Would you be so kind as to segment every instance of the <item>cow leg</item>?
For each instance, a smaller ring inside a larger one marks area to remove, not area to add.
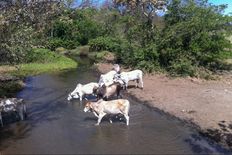
[[[94,110],[93,114],[98,118],[99,118],[99,116]]]
[[[126,123],[128,127],[129,124],[129,116],[126,114],[124,114],[125,119],[126,117]]]
[[[81,104],[82,102],[83,95],[81,94],[79,94],[79,99]]]
[[[104,112],[103,114],[99,114],[98,118],[98,122],[94,125],[97,125],[97,127],[100,123],[102,119],[106,114]]]
[[[128,84],[128,82],[126,82],[125,85],[125,90],[127,90]]]
[[[141,89],[143,89],[143,81],[141,77],[140,81],[141,85]]]
[[[2,115],[0,111],[0,117],[1,125],[3,128],[3,124]]]
[[[112,120],[113,119],[109,118],[110,123],[112,124]]]
[[[139,80],[138,78],[136,81],[136,88],[138,88]]]
[[[122,98],[122,95],[120,93],[120,87],[117,91],[117,99],[119,99],[119,97]]]

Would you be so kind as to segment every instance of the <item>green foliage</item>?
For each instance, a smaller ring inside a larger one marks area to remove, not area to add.
[[[89,44],[90,46],[90,50],[93,51],[100,51],[105,50],[113,52],[117,52],[121,50],[120,44],[121,46],[121,40],[117,38],[109,37],[98,37],[98,38],[90,40]]]
[[[64,12],[64,14],[54,21],[51,28],[49,29],[47,34],[50,38],[50,42],[48,47],[53,50],[55,48],[59,47],[64,47],[69,49],[73,49],[77,47],[79,44],[84,45],[88,44],[89,40],[92,39],[96,38],[98,36],[102,35],[103,31],[102,25],[95,21],[89,16],[94,13],[94,9],[86,9],[84,10],[72,10]]]
[[[59,47],[63,47],[67,49],[73,49],[79,46],[81,44],[77,41],[72,40],[68,40],[57,38],[53,38],[49,40],[48,39],[47,48],[48,48],[54,51],[55,49]]]
[[[174,75],[190,76],[194,76],[195,75],[195,71],[196,71],[192,63],[189,59],[184,58],[174,61],[171,62],[171,66],[168,68],[170,72]]]
[[[75,68],[77,66],[76,62],[71,59],[66,57],[62,55],[60,55],[47,49],[33,49],[32,51],[28,52],[26,58],[28,59],[24,60],[28,63],[18,65],[19,70],[15,71],[12,72],[13,75],[21,76],[24,77],[30,75],[35,75],[46,72],[57,71],[71,68]]]
[[[57,2],[38,2],[32,1],[28,2],[28,5],[20,1],[14,2],[14,3],[10,1],[6,1],[5,7],[1,7],[0,16],[0,35],[1,33],[0,42],[1,42],[0,47],[0,64],[17,64],[23,62],[25,57],[24,57],[26,52],[31,50],[31,46],[39,44],[34,41],[37,40],[38,42],[37,36],[43,36],[43,30],[48,27],[50,23],[52,18],[56,16],[61,9],[61,3]]]
[[[54,62],[58,61],[63,58],[63,56],[55,53],[56,52],[53,52],[48,49],[33,49],[33,50],[27,53],[26,56],[26,62],[29,63],[35,62],[40,63],[45,63]]]
[[[144,49],[137,50],[134,55],[135,63],[136,61],[136,66],[139,68],[141,68],[146,71],[151,72],[155,70],[158,70],[159,68],[159,54],[157,48],[158,47],[154,44],[152,44],[148,45],[149,46],[142,48]]]
[[[202,5],[199,5],[195,2],[190,0],[186,3],[183,3],[179,0],[173,0],[171,4],[168,7],[168,12],[165,16],[165,27],[161,34],[162,38],[160,39],[159,50],[161,51],[160,56],[160,63],[161,65],[174,71],[179,74],[186,74],[193,75],[194,67],[200,67],[202,66],[212,70],[212,65],[210,64],[215,64],[220,56],[226,49],[231,47],[231,43],[225,37],[230,33],[226,30],[232,20],[228,16],[224,16],[219,13],[223,8],[223,6],[214,6],[208,5],[206,1],[200,1]]]
[[[88,55],[89,58],[95,61],[100,61],[104,60],[105,56],[106,56],[111,53],[108,51],[101,51],[99,52],[90,52]]]
[[[37,18],[32,22],[25,17],[31,17],[24,10],[22,18],[20,15],[20,21],[15,23],[10,20],[5,20],[8,16],[0,16],[0,33],[4,36],[0,45],[0,63],[38,62],[41,58],[42,62],[54,62],[52,58],[57,59],[57,55],[54,56],[49,50],[35,50],[31,51],[31,47],[45,47],[54,50],[60,47],[65,48],[71,56],[84,55],[89,55],[96,59],[104,57],[104,51],[109,51],[115,53],[118,63],[122,63],[127,66],[138,68],[151,72],[157,70],[163,69],[175,75],[183,75],[198,76],[199,70],[211,70],[231,68],[224,65],[225,59],[231,59],[231,51],[232,47],[231,42],[232,17],[221,14],[225,8],[225,5],[217,6],[211,5],[205,0],[189,0],[185,1],[179,0],[173,0],[168,3],[166,14],[162,17],[157,16],[147,19],[138,8],[134,10],[131,8],[130,13],[124,12],[123,15],[113,9],[92,9],[94,8],[79,9],[61,8],[58,15],[56,11],[61,7],[55,7],[55,15],[48,8],[44,9],[50,14],[44,17],[37,13],[36,17],[43,17],[46,21],[39,21]],[[10,19],[15,19],[16,15],[21,10],[17,8],[13,15],[9,12]],[[78,45],[90,45],[83,49]],[[10,21],[11,26],[7,25],[7,21]],[[23,22],[24,17],[27,22]]]
[[[141,47],[134,45],[136,44],[131,44],[127,42],[124,42],[121,47],[121,51],[117,53],[118,61],[128,66],[139,68],[145,71],[151,72],[156,70],[160,70],[159,63],[159,53],[155,44],[150,44],[143,48],[139,48]]]

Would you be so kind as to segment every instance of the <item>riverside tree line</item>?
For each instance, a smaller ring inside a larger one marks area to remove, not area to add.
[[[223,12],[227,5],[222,5],[218,6],[209,4],[207,0],[117,0],[110,1],[106,0],[101,2],[88,0],[81,0],[76,6],[73,0],[54,0],[50,1],[30,0],[2,0],[0,3],[0,42],[0,65],[10,64],[28,63],[34,61],[33,52],[33,48],[43,48],[55,51],[58,47],[63,47],[69,50],[85,45],[89,45],[91,51],[99,52],[105,50],[113,53],[117,56],[117,62],[133,68],[141,68],[148,72],[159,71],[164,71],[172,74],[179,75],[201,76],[203,74],[223,69],[231,69],[231,67],[225,64],[224,59],[232,58],[232,54],[230,38],[232,30],[232,19],[231,15],[224,15]],[[40,59],[37,55],[35,59]]]

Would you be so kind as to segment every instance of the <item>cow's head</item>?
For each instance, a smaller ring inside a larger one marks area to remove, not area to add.
[[[68,96],[67,100],[69,101],[74,98],[78,99],[79,97],[79,93],[70,93]]]
[[[77,85],[74,91],[69,94],[67,100],[69,101],[73,98],[79,99],[78,98],[81,96],[79,94],[81,90],[82,85],[81,84],[77,84]]]
[[[90,112],[91,111],[93,107],[92,108],[91,102],[87,102],[84,109],[84,112]]]

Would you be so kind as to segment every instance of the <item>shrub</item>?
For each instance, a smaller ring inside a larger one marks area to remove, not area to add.
[[[117,38],[109,37],[98,37],[98,38],[90,40],[89,44],[90,46],[90,50],[93,51],[100,51],[105,50],[113,52],[117,52],[121,50],[121,40]]]
[[[59,47],[63,47],[67,49],[73,49],[79,46],[81,44],[77,41],[70,40],[66,40],[58,38],[53,38],[49,40],[47,45],[47,49],[48,48],[54,51],[55,49]]]
[[[143,68],[145,70],[149,72],[151,72],[158,69],[159,67],[159,54],[157,50],[157,48],[155,44],[151,44],[139,50],[136,50],[134,55],[135,63],[136,61],[136,66],[140,67],[138,68]]]
[[[191,61],[185,58],[184,58],[174,61],[171,62],[171,66],[169,67],[169,71],[174,75],[179,75],[186,76],[190,75],[191,76],[195,76],[196,71]]]
[[[212,69],[213,64],[217,63],[220,56],[222,52],[231,47],[231,45],[225,36],[230,32],[226,30],[230,25],[231,19],[227,16],[223,16],[220,12],[226,7],[222,6],[216,6],[210,5],[205,1],[200,1],[201,5],[194,1],[189,1],[186,3],[182,3],[181,0],[173,0],[168,7],[168,11],[164,17],[166,26],[162,32],[159,46],[160,56],[160,62],[162,66],[173,71],[179,74],[186,74],[193,75],[194,67],[204,67],[210,69]]]
[[[56,62],[58,60],[62,58],[62,55],[56,54],[56,53],[51,51],[48,49],[33,49],[33,50],[28,52],[26,55],[26,62],[29,63],[35,62],[40,63]]]

